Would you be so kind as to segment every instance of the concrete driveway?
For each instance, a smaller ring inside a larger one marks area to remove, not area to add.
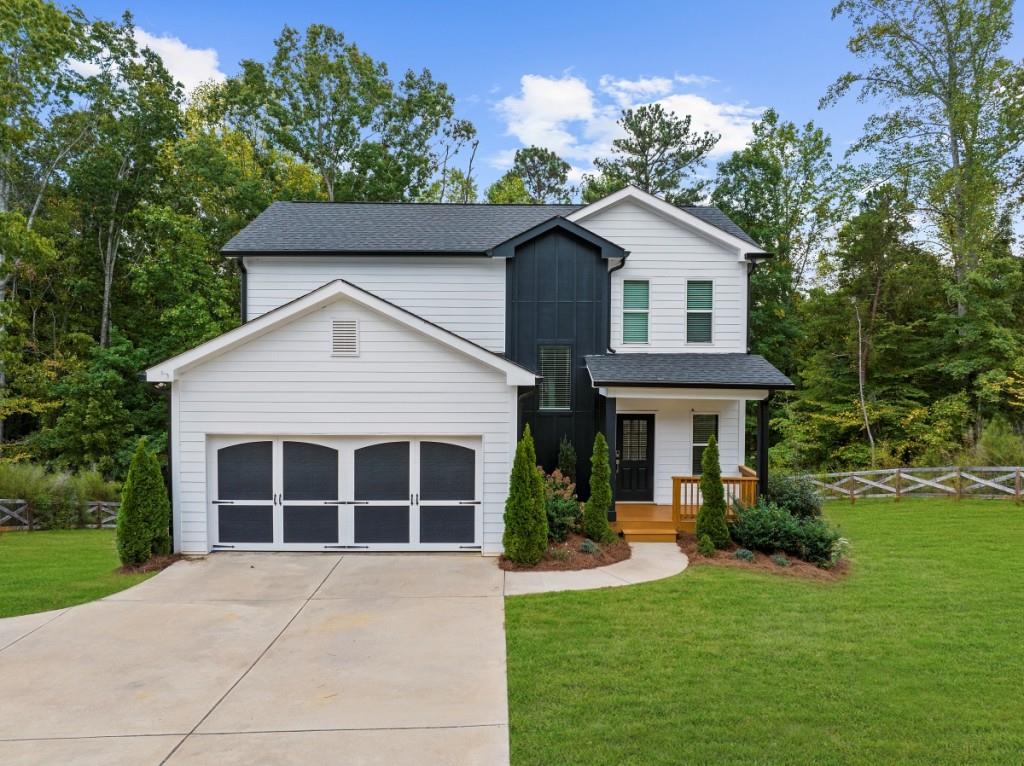
[[[181,561],[145,583],[102,600],[57,612],[0,620],[0,763],[35,764],[488,764],[508,763],[507,703],[501,572],[490,558],[448,555],[217,554],[201,561]]]

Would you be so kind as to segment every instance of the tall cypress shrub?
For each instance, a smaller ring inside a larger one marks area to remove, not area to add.
[[[169,532],[170,504],[157,459],[146,448],[145,438],[139,440],[123,486],[117,521],[117,548],[122,564],[126,566],[142,564],[155,554],[162,555],[170,552],[171,544]]]
[[[726,504],[721,476],[719,452],[715,437],[711,436],[703,453],[701,461],[702,474],[700,481],[702,504],[698,512],[696,522],[696,534],[699,540],[705,534],[711,539],[716,548],[724,548],[731,542],[726,519]]]
[[[591,461],[590,497],[586,503],[584,515],[584,530],[587,537],[596,542],[606,543],[614,540],[615,535],[608,522],[608,513],[612,500],[608,446],[605,437],[599,431],[595,437]]]
[[[536,464],[536,452],[529,426],[518,443],[510,480],[509,495],[505,503],[503,545],[506,558],[520,564],[533,565],[539,562],[547,547],[547,521],[544,499],[543,482]]]

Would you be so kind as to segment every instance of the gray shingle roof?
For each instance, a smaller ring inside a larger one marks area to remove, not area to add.
[[[793,382],[759,355],[739,353],[621,353],[586,357],[586,364],[595,385],[626,385],[680,387],[734,388],[793,388]]]
[[[471,204],[274,202],[222,248],[224,254],[261,253],[427,253],[482,254],[513,237],[556,216],[567,216],[583,205],[505,205]],[[758,245],[715,206],[682,207],[682,209],[758,248]]]

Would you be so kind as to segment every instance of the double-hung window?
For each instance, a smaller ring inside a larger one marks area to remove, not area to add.
[[[568,345],[541,345],[538,350],[538,370],[542,378],[539,388],[539,410],[570,410],[572,401],[572,348]]]
[[[713,313],[714,289],[712,280],[688,280],[687,289],[686,337],[687,343],[700,343],[711,344],[713,339]]]
[[[623,285],[623,344],[645,344],[649,342],[649,282],[645,280],[624,280]]]
[[[718,440],[718,426],[719,416],[715,414],[695,414],[693,415],[692,440],[692,475],[700,475],[702,471],[702,458],[711,436]]]

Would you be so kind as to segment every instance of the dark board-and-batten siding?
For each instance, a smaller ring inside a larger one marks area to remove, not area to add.
[[[572,348],[572,398],[570,410],[541,411],[536,393],[529,393],[521,399],[519,430],[529,423],[535,438],[539,463],[548,471],[557,467],[559,442],[564,435],[573,442],[577,452],[578,493],[581,498],[589,497],[590,456],[596,431],[604,426],[605,405],[591,385],[585,362],[586,355],[605,352],[608,343],[609,297],[608,263],[597,246],[556,227],[516,246],[514,256],[507,259],[506,353],[514,361],[538,370],[538,348],[544,345],[566,345]]]

